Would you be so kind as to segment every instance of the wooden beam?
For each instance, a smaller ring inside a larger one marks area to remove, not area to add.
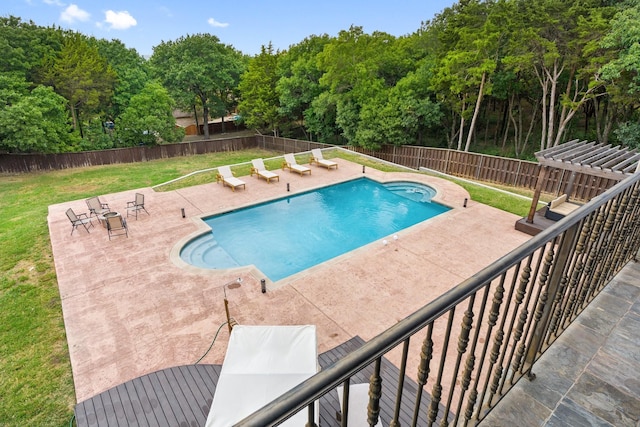
[[[533,197],[532,202],[528,216],[526,222],[533,223],[534,218],[543,185],[547,178],[549,171],[549,167],[545,166],[542,166],[537,179],[536,186]]]

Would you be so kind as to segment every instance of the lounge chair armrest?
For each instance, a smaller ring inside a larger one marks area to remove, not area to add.
[[[131,207],[135,207],[136,206],[136,202],[134,201],[128,201],[127,204],[127,208]]]
[[[78,219],[84,218],[88,218],[87,213],[83,212],[84,213],[80,213],[76,215]]]

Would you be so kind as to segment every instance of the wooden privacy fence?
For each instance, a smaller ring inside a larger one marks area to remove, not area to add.
[[[397,164],[416,169],[422,167],[462,178],[534,190],[540,170],[540,165],[535,162],[446,149],[411,146],[384,146],[380,151],[367,150],[359,147],[344,147],[352,151],[364,154]],[[577,172],[571,197],[576,200],[587,201],[615,185],[618,181],[594,176]],[[556,168],[552,168],[542,190],[545,193],[557,195],[563,193],[569,181],[572,172]]]
[[[0,173],[18,173],[112,164],[129,163],[215,152],[237,151],[252,148],[261,148],[284,153],[292,153],[305,152],[315,148],[328,148],[326,144],[315,142],[263,135],[252,136],[161,145],[152,147],[136,147],[72,153],[50,154],[8,154],[0,155]],[[458,177],[533,190],[537,182],[540,165],[534,162],[445,149],[413,146],[384,146],[378,151],[369,150],[358,147],[344,146],[345,149],[411,168],[415,169],[426,168]],[[586,201],[598,195],[616,184],[614,180],[578,173],[575,178],[571,199]],[[542,191],[550,194],[557,195],[563,192],[570,178],[570,171],[552,169]]]
[[[51,154],[0,154],[0,173],[21,173],[48,170],[54,170],[92,166],[140,162],[182,156],[186,156],[216,152],[238,151],[256,147],[256,141],[254,136],[209,140],[151,146],[144,146],[92,151]]]

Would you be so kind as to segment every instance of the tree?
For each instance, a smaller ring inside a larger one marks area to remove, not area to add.
[[[28,152],[53,153],[73,151],[77,141],[72,133],[66,106],[66,100],[54,92],[51,87],[37,86],[30,93],[27,89],[27,82],[21,77],[12,76],[4,73],[0,75],[0,104],[4,106],[0,111],[0,150],[23,153]]]
[[[237,107],[247,127],[255,129],[268,128],[272,130],[274,136],[278,136],[278,131],[280,119],[278,95],[276,91],[276,84],[278,80],[277,69],[280,52],[274,53],[271,43],[266,48],[263,44],[260,53],[249,62],[248,69],[241,77],[239,88],[242,100]]]
[[[99,54],[104,57],[115,74],[115,79],[112,99],[107,107],[105,113],[107,119],[113,120],[121,114],[128,105],[130,98],[140,92],[150,80],[148,65],[142,56],[134,49],[126,47],[121,41],[116,39],[112,40],[98,39],[90,38],[89,43],[97,48]]]
[[[386,33],[378,32],[368,35],[363,32],[361,27],[352,26],[348,31],[341,31],[336,39],[331,40],[318,55],[318,66],[324,73],[319,82],[323,90],[329,92],[330,96],[324,97],[322,103],[311,103],[314,110],[305,117],[315,117],[314,124],[326,124],[328,120],[317,118],[320,111],[335,112],[335,123],[346,140],[352,144],[369,143],[371,133],[366,130],[370,123],[364,121],[361,113],[365,107],[371,110],[383,104],[388,90],[392,87],[409,71],[417,65],[408,60],[407,44]],[[370,118],[372,113],[366,112],[365,117]],[[322,125],[325,132],[329,127]],[[326,104],[329,99],[332,104]]]
[[[82,113],[94,113],[105,106],[112,95],[114,82],[116,77],[115,73],[108,64],[105,58],[100,55],[96,47],[89,44],[83,35],[76,33],[65,35],[62,48],[58,55],[45,63],[43,73],[44,81],[51,85],[55,91],[67,99],[73,122],[74,128],[82,134],[81,119]]]
[[[445,29],[440,33],[450,48],[442,52],[432,84],[437,91],[444,92],[442,96],[449,99],[450,105],[455,106],[460,119],[457,149],[462,150],[466,119],[471,119],[464,148],[464,152],[469,150],[484,95],[491,92],[490,76],[496,68],[499,57],[499,53],[501,29],[491,15],[497,8],[493,2],[482,2],[476,0],[461,2],[455,6],[455,14],[447,13],[440,18],[447,19],[448,23],[438,22]]]
[[[302,123],[302,129],[306,132],[306,127],[304,123],[305,112],[310,108],[313,100],[317,98],[322,91],[319,83],[322,73],[317,64],[317,57],[329,40],[328,35],[312,36],[291,47],[278,58],[278,79],[275,87],[279,98],[279,111],[281,115],[295,121]]]
[[[628,147],[640,147],[640,123],[637,116],[639,106],[640,86],[640,25],[640,4],[636,4],[616,14],[611,23],[611,31],[601,40],[601,46],[612,51],[612,58],[600,68],[599,74],[605,83],[608,97],[611,101],[607,109],[607,119],[603,133],[598,120],[597,125],[598,134],[604,134],[613,122],[615,112],[621,112],[617,118],[621,122],[615,133],[619,141]]]
[[[174,42],[163,42],[154,48],[150,63],[153,73],[169,91],[180,108],[189,110],[197,106],[202,108],[205,138],[209,137],[208,123],[210,115],[224,118],[235,101],[234,92],[237,86],[241,75],[245,68],[245,60],[241,53],[230,46],[222,44],[216,36],[208,34],[197,34],[179,38]]]
[[[607,19],[602,19],[611,14],[612,8],[598,7],[598,1],[585,1],[541,0],[525,3],[523,19],[535,30],[526,47],[533,53],[533,70],[541,90],[542,126],[540,150],[558,145],[563,139],[567,125],[579,110],[598,90],[602,83],[598,79],[591,66],[598,52],[591,50],[593,40],[601,37],[607,30]]]
[[[116,136],[122,145],[126,146],[145,145],[156,145],[162,142],[179,142],[184,136],[184,130],[177,127],[173,113],[175,103],[167,91],[159,82],[149,82],[138,94],[133,96],[128,106],[115,124],[116,128]]]
[[[424,133],[439,124],[441,119],[440,105],[433,101],[435,95],[428,90],[432,71],[432,64],[424,60],[422,66],[415,72],[410,72],[393,87],[387,90],[377,101],[367,103],[360,112],[360,122],[364,124],[359,127],[355,139],[358,145],[371,149],[379,149],[382,144],[391,144],[398,145],[411,144],[415,141],[420,142]]]
[[[25,23],[19,17],[10,16],[8,17],[0,17],[0,50],[3,54],[0,58],[0,72],[20,72],[29,81],[40,83],[39,76],[44,59],[56,54],[61,50],[63,39],[63,34],[61,30],[50,27],[38,27],[33,22]]]

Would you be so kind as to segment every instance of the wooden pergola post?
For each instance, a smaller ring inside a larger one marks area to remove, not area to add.
[[[526,222],[532,224],[534,219],[535,214],[539,200],[543,185],[546,182],[549,171],[549,167],[543,165],[538,176],[530,210],[526,220]]]

